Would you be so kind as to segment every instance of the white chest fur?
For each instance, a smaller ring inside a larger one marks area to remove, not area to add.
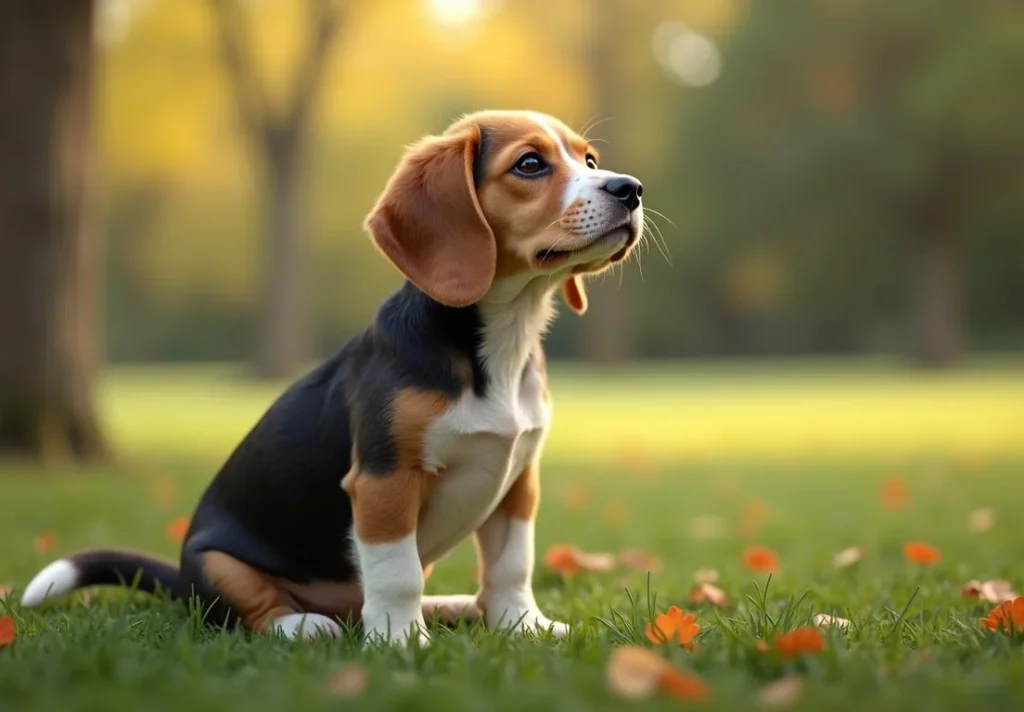
[[[551,409],[544,397],[543,385],[535,368],[531,364],[522,378],[493,384],[482,399],[468,390],[451,409],[427,428],[424,455],[425,469],[437,477],[435,486],[420,515],[418,531],[418,545],[421,561],[426,564],[437,560],[477,529],[495,509],[522,471],[539,456],[550,423]]]

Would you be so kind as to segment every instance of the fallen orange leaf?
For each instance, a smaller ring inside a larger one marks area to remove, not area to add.
[[[850,620],[843,618],[827,614],[816,614],[813,619],[815,624],[819,627],[826,628],[848,629],[852,624]]]
[[[662,564],[660,560],[641,550],[637,549],[626,549],[619,553],[618,560],[621,564],[642,572],[655,572],[661,570]]]
[[[345,698],[358,696],[366,690],[368,675],[366,668],[357,664],[350,664],[344,666],[333,673],[326,679],[325,689],[328,694],[333,697]]]
[[[659,692],[664,692],[674,697],[692,701],[700,701],[708,698],[710,694],[705,682],[698,676],[675,666],[648,649],[638,646],[625,646],[615,650],[610,657],[606,669],[606,681],[612,692],[622,698],[632,700],[641,700],[650,698]]]
[[[802,697],[804,686],[803,678],[795,675],[791,675],[774,681],[762,687],[759,691],[757,696],[760,703],[766,706],[779,708],[793,705]]]
[[[1018,597],[1010,601],[1005,601],[992,610],[987,617],[980,621],[981,625],[993,631],[1001,630],[1007,633],[1019,633],[1024,632],[1024,597]]]
[[[833,556],[833,564],[835,568],[847,568],[857,563],[863,558],[864,552],[864,548],[860,546],[853,546],[842,550]]]
[[[664,670],[659,679],[659,687],[671,696],[683,700],[694,702],[706,701],[710,696],[710,692],[704,680],[695,674],[687,672],[677,668],[672,668]]]
[[[36,537],[34,541],[34,550],[39,554],[43,554],[49,552],[55,547],[57,539],[55,535],[51,532],[43,532]]]
[[[186,535],[190,525],[190,519],[184,516],[180,516],[172,520],[167,526],[165,530],[166,537],[171,541],[177,543],[182,542]]]
[[[778,561],[777,556],[774,551],[768,548],[759,546],[752,546],[745,550],[742,557],[743,563],[748,569],[759,572],[771,572],[778,570]]]
[[[881,498],[883,506],[887,509],[892,510],[901,508],[905,505],[908,498],[908,490],[907,486],[902,480],[896,479],[888,479],[883,484],[881,490]]]
[[[698,604],[706,601],[719,608],[724,608],[728,606],[728,600],[724,591],[713,584],[704,583],[706,584],[699,584],[690,590],[690,598],[693,603]]]
[[[16,624],[14,619],[10,615],[6,615],[0,618],[0,647],[4,647],[12,643],[16,635]]]
[[[614,568],[616,561],[615,556],[609,553],[587,553],[569,544],[556,544],[549,549],[545,556],[545,564],[549,570],[562,575],[574,575],[585,571],[590,572],[602,573],[610,571]]]
[[[941,553],[938,548],[924,542],[918,542],[908,542],[903,548],[903,554],[906,559],[912,563],[923,565],[932,565],[937,563],[941,558]]]
[[[984,533],[990,531],[993,527],[995,523],[995,511],[991,508],[974,509],[969,515],[968,520],[968,527],[971,532],[976,533]]]
[[[818,630],[813,627],[799,627],[790,632],[776,635],[775,640],[775,647],[783,659],[790,659],[818,653],[824,648],[824,642]]]
[[[700,632],[701,628],[695,624],[695,616],[691,613],[684,614],[677,606],[670,606],[666,612],[655,617],[654,622],[646,625],[645,635],[652,643],[659,644],[676,643],[688,649],[694,649],[693,638]]]

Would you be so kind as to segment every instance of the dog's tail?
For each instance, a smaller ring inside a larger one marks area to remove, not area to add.
[[[164,593],[175,599],[185,598],[175,563],[143,553],[113,549],[93,549],[80,552],[54,561],[42,569],[25,588],[21,601],[23,607],[34,607],[49,599],[64,595],[76,589],[89,586],[104,585],[134,586],[137,590],[149,593]]]

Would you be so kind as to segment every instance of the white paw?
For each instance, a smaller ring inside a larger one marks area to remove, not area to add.
[[[566,636],[570,628],[568,624],[551,620],[540,611],[532,595],[519,592],[505,595],[494,595],[483,601],[486,623],[489,628],[514,628],[518,632],[541,632],[550,631],[555,638],[562,638]]]
[[[340,625],[330,618],[317,614],[306,614],[298,613],[283,616],[274,620],[270,630],[281,634],[290,639],[302,638],[311,640],[321,637],[339,638],[344,634]]]
[[[421,647],[429,644],[431,639],[421,610],[414,615],[389,613],[368,613],[364,610],[362,619],[365,640],[366,644],[384,642],[390,644],[400,643],[409,644],[415,639]]]

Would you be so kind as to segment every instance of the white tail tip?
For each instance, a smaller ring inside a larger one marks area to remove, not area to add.
[[[51,563],[41,570],[30,582],[25,589],[21,601],[21,606],[27,608],[39,605],[46,599],[63,595],[73,590],[78,585],[79,573],[74,564],[67,560],[60,559]]]

